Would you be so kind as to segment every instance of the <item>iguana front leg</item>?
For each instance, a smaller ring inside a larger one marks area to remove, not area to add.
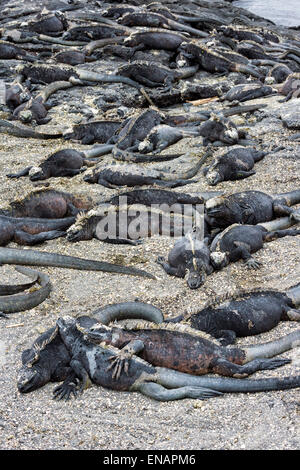
[[[53,399],[54,399],[63,400],[61,399],[69,400],[72,394],[76,399],[76,397],[78,393],[78,380],[73,370],[71,370],[64,381],[63,384],[53,389]]]
[[[155,260],[157,264],[161,265],[165,272],[170,275],[182,278],[185,276],[185,269],[182,264],[177,267],[174,267],[169,264],[162,256],[160,256]]]
[[[234,251],[234,258],[236,259],[240,258],[244,260],[246,266],[250,269],[257,269],[261,266],[261,262],[258,261],[254,259],[251,255],[251,247],[247,244],[243,242],[234,241],[234,246],[235,244],[236,248]]]
[[[62,385],[55,388],[53,392],[54,398],[59,399],[64,399],[68,400],[72,393],[76,397],[79,391],[81,393],[91,385],[92,383],[89,376],[87,372],[82,365],[81,362],[75,359],[71,359],[70,366],[72,370],[73,374],[70,373],[70,376],[66,378]]]
[[[118,380],[120,377],[122,370],[128,375],[129,365],[130,360],[132,356],[138,353],[144,349],[144,343],[140,340],[132,340],[124,347],[114,356],[110,358],[111,364],[106,370],[112,369],[112,378]]]

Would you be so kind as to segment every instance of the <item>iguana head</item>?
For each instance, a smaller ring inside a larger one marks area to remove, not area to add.
[[[202,259],[200,258],[194,257],[188,261],[186,269],[186,273],[185,278],[188,285],[190,289],[196,289],[203,285],[206,279],[206,265]]]
[[[207,181],[209,185],[214,186],[223,180],[222,176],[221,175],[220,170],[218,167],[219,163],[217,159],[208,169],[206,172],[205,176]]]
[[[40,167],[34,167],[34,166],[30,169],[29,173],[29,177],[31,181],[35,181],[39,180],[46,179],[45,176],[43,169]]]
[[[17,386],[20,393],[28,393],[33,391],[41,387],[50,381],[51,375],[46,368],[41,367],[38,363],[36,365],[30,366],[26,364],[22,366],[19,372],[18,377]],[[24,353],[28,353],[32,350],[24,350]]]
[[[112,332],[111,328],[108,327],[102,324],[98,324],[94,325],[86,331],[87,338],[91,341],[97,343],[103,342],[111,340]]]
[[[228,257],[226,253],[217,251],[215,251],[210,254],[211,263],[215,269],[220,269],[228,265]]]

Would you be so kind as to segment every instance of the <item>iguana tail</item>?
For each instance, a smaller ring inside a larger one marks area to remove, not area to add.
[[[277,194],[273,197],[277,198],[281,198],[285,199],[286,203],[290,206],[295,204],[300,203],[300,189],[298,190],[294,190],[289,192]]]
[[[94,260],[85,259],[76,257],[63,255],[56,253],[42,252],[34,250],[27,250],[8,248],[4,248],[0,247],[0,264],[13,264],[41,266],[49,266],[91,271],[100,271],[109,272],[132,275],[156,279],[153,275],[145,271],[130,267],[116,265],[111,263]]]
[[[108,305],[93,312],[92,315],[94,317],[103,324],[107,325],[111,322],[115,320],[128,319],[141,319],[156,323],[162,323],[164,320],[161,310],[156,307],[152,305],[141,302],[137,302],[125,302]]]
[[[172,388],[188,386],[199,387],[204,387],[221,392],[230,393],[245,393],[267,391],[292,389],[300,387],[300,375],[291,377],[259,379],[255,380],[218,377],[196,376],[168,369],[157,367],[157,378],[159,383],[167,388]]]
[[[300,329],[293,332],[274,341],[263,343],[242,348],[246,355],[245,363],[253,360],[259,358],[268,358],[273,357],[300,345]]]

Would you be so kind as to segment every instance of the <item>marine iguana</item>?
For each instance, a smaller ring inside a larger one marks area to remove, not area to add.
[[[64,65],[56,66],[58,65],[40,64],[34,64],[30,66],[20,66],[17,70],[22,76],[34,83],[51,83],[55,81],[71,81],[72,84],[83,84],[83,81],[93,82],[116,83],[123,83],[136,88],[146,97],[146,96],[141,85],[127,77],[110,74],[101,74],[90,71],[75,69],[71,66]]]
[[[300,290],[299,283],[284,292],[273,290],[261,290],[245,292],[239,292],[235,295],[230,297],[226,296],[224,300],[216,298],[216,302],[210,302],[201,309],[197,308],[187,314],[179,316],[169,321],[179,321],[183,320],[189,323],[191,327],[201,330],[219,339],[222,345],[230,344],[235,342],[236,337],[250,336],[263,333],[270,330],[278,325],[282,321],[300,321],[300,310],[298,309],[300,302],[300,298],[299,294]],[[116,317],[112,315],[109,318],[111,322]],[[140,306],[139,310],[143,310]]]
[[[33,363],[25,371],[22,367],[17,389],[22,393],[27,393],[43,385],[48,377],[55,380],[54,375],[50,370],[47,354],[47,348],[54,338],[61,339],[71,358],[69,363],[71,370],[65,382],[54,390],[54,398],[69,398],[93,383],[116,390],[138,391],[154,399],[163,401],[179,399],[186,397],[203,399],[219,395],[223,392],[253,392],[293,388],[298,387],[300,383],[300,377],[289,377],[270,379],[250,380],[228,378],[198,377],[162,367],[154,367],[131,353],[127,373],[123,374],[121,365],[124,355],[124,350],[120,358],[120,350],[103,343],[96,345],[87,340],[83,333],[86,329],[81,327],[80,322],[70,317],[59,318],[54,330],[52,329],[53,338],[49,344],[49,332],[46,336],[46,348],[37,345],[38,355],[35,350],[29,359]],[[223,348],[208,340],[197,338],[195,342],[199,344],[208,344],[215,350],[223,349],[229,357],[229,350],[240,352],[242,361],[252,361],[248,364],[240,365],[218,358],[219,365],[213,367],[224,373],[228,363],[232,375],[234,369],[243,369],[242,377],[254,369],[279,367],[290,360],[276,360],[260,359],[256,357],[278,354],[291,348],[293,343],[299,339],[299,332],[295,332],[274,342],[239,350],[235,348]],[[60,349],[60,358],[55,362],[56,355],[51,354],[51,370],[54,371],[61,357],[67,358],[66,354]],[[111,371],[111,367],[116,368],[116,362],[120,375],[117,380]],[[136,350],[144,346],[141,340],[134,344]],[[175,355],[172,353],[172,363]],[[183,339],[188,335],[182,334]],[[197,356],[196,363],[200,362]],[[159,335],[158,330],[153,331]],[[42,358],[43,348],[45,353]],[[75,383],[78,378],[80,383]],[[253,363],[252,357],[256,358]]]
[[[238,143],[239,139],[245,137],[244,131],[238,129],[236,125],[231,121],[222,115],[212,114],[210,118],[204,122],[199,126],[199,135],[203,137],[203,146],[207,145],[210,143],[221,142],[228,145],[233,145]]]
[[[270,221],[276,217],[289,216],[298,221],[298,216],[295,209],[289,207],[300,202],[300,190],[297,190],[272,196],[260,191],[250,190],[216,197],[208,200],[205,207],[206,213],[205,217],[208,224],[213,228],[225,228],[235,223],[256,225],[262,222]]]
[[[22,393],[29,393],[41,387],[50,382],[60,382],[68,379],[70,382],[75,381],[76,377],[70,367],[71,356],[68,351],[59,334],[57,325],[43,332],[34,342],[31,347],[22,352],[22,366],[18,373],[18,390]],[[93,325],[96,321],[87,316],[82,316],[77,318],[78,324],[82,327],[88,327]]]
[[[149,133],[145,139],[138,144],[138,150],[143,153],[150,152],[159,153],[167,147],[176,143],[183,138],[190,137],[194,137],[199,135],[199,128],[195,127],[191,128],[185,127],[174,127],[164,124],[159,124],[151,129]]]
[[[2,60],[19,59],[24,60],[30,62],[35,62],[37,59],[37,57],[33,55],[28,54],[27,51],[18,46],[12,44],[8,42],[2,41],[0,39],[0,59]]]
[[[283,101],[287,101],[291,99],[294,95],[295,97],[299,96],[300,84],[300,73],[293,73],[289,75],[288,76],[284,82],[280,84],[275,86],[280,94],[285,95],[285,97]]]
[[[261,45],[253,41],[244,41],[240,43],[237,43],[234,48],[238,53],[243,55],[249,59],[256,59],[269,60],[275,63],[279,60],[278,59],[272,55],[268,54]]]
[[[152,108],[150,108],[137,113],[136,113],[131,117],[124,122],[116,132],[116,135],[106,142],[115,144],[116,148],[122,150],[133,151],[138,149],[138,146],[141,141],[144,140],[153,127],[161,123],[164,119],[164,115],[157,110]]]
[[[135,164],[103,166],[97,167],[91,171],[93,173],[86,173],[83,179],[87,182],[100,184],[108,188],[113,189],[122,186],[132,186],[151,185],[156,184],[164,187],[173,188],[191,183],[197,181],[191,179],[198,171],[202,164],[204,157],[201,158],[197,164],[184,174],[171,177],[172,176],[167,176],[158,170],[147,170]]]
[[[267,152],[257,150],[254,148],[236,147],[231,150],[216,157],[210,165],[203,170],[203,173],[209,185],[214,186],[223,181],[243,179],[255,174],[256,173],[253,169],[254,164],[264,158]]]
[[[35,250],[25,249],[27,250],[0,247],[0,266],[6,264],[37,266],[48,266],[82,270],[91,271],[98,271],[119,273],[149,278],[152,279],[157,279],[153,275],[145,271],[136,268],[116,265],[108,262],[93,260],[70,256],[63,255],[56,253],[42,252]]]
[[[161,265],[167,274],[181,278],[186,278],[187,284],[190,289],[196,289],[203,285],[206,279],[205,277],[213,272],[213,267],[210,260],[209,240],[207,237],[204,240],[202,231],[200,227],[195,227],[183,237],[176,241],[173,248],[169,251],[167,263],[163,257],[159,256],[156,260],[157,263]]]
[[[68,22],[65,15],[60,11],[51,11],[44,9],[38,13],[34,19],[27,24],[27,28],[31,31],[38,33],[46,34],[51,35],[60,35],[64,31],[68,29]]]
[[[226,94],[221,97],[221,101],[233,101],[238,100],[236,101],[242,102],[270,95],[276,91],[270,86],[259,83],[248,83],[246,84],[239,84],[232,87]]]
[[[226,36],[232,38],[239,40],[237,41],[250,40],[256,42],[259,44],[265,45],[267,40],[275,43],[279,43],[280,39],[278,35],[272,31],[264,29],[258,28],[253,28],[252,31],[249,27],[245,28],[244,26],[223,25],[218,29]]]
[[[189,77],[195,74],[198,70],[198,66],[184,67],[181,69],[171,69],[156,62],[140,61],[133,61],[117,68],[117,74],[133,79],[139,83],[148,87],[156,87],[163,86],[170,90],[174,81]]]
[[[14,81],[5,91],[5,102],[6,104],[12,111],[20,105],[25,102],[29,100],[31,96],[30,92],[27,87],[23,84],[17,81]]]
[[[105,361],[107,366],[109,357],[115,357],[116,352],[118,352],[117,348],[96,346],[83,340],[82,336],[81,329],[88,325],[91,320],[89,317],[79,317],[76,321],[68,317],[59,319],[55,327],[50,329],[38,338],[30,349],[25,350],[22,355],[22,361],[23,365],[19,372],[19,376],[17,385],[18,389],[21,393],[28,393],[41,387],[50,381],[60,381],[64,380],[63,384],[55,389],[53,398],[63,399],[64,398],[69,399],[73,393],[76,398],[78,391],[78,371],[73,369],[75,365],[73,354],[69,349],[68,339],[70,336],[77,337],[83,345],[87,344],[88,348],[96,349],[100,354],[104,352],[104,356],[101,362]],[[146,395],[157,399],[166,400],[183,398],[187,396],[206,398],[221,395],[219,392],[202,388],[184,387],[179,390],[168,391],[158,385],[158,390],[155,385],[150,387],[146,384],[139,390]],[[130,387],[131,383],[135,382],[134,378],[139,377],[142,372],[151,372],[156,369],[147,364],[141,358],[133,358],[132,361],[136,366],[137,370],[133,377],[125,379],[125,383],[118,385],[111,376],[111,372],[103,370],[102,378],[102,384],[114,389],[121,390],[140,389],[136,383],[135,387]],[[64,332],[68,333],[67,338]],[[151,380],[156,380],[152,376]]]
[[[83,64],[87,62],[92,62],[98,59],[95,56],[89,55],[84,51],[76,50],[66,50],[68,51],[64,51],[58,52],[51,57],[51,59],[58,63],[62,63],[74,66],[75,65]]]
[[[88,42],[95,40],[107,38],[111,38],[117,36],[123,36],[125,31],[121,26],[114,26],[106,24],[99,24],[95,25],[91,25],[75,26],[69,29],[63,34],[62,38],[68,41],[72,40]]]
[[[129,36],[124,40],[124,45],[129,46],[136,46],[141,45],[146,48],[155,49],[163,49],[171,51],[176,51],[182,42],[186,41],[186,36],[182,34],[172,31],[166,31],[165,29],[153,28],[142,28],[138,31],[135,31]]]
[[[74,217],[70,217],[55,219],[48,219],[24,217],[20,218],[0,215],[0,245],[4,246],[13,241],[20,245],[32,245],[42,243],[45,241],[55,239],[59,237],[65,236],[66,232],[64,231],[73,223],[75,219]]]
[[[271,77],[274,78],[275,82],[278,84],[284,82],[287,78],[292,72],[290,68],[287,65],[283,64],[276,64],[269,72],[267,76],[267,77]]]
[[[12,115],[12,118],[19,119],[24,122],[30,122],[34,120],[39,125],[48,123],[52,119],[47,116],[49,107],[46,102],[49,97],[53,94],[59,90],[69,88],[74,85],[68,81],[58,81],[52,83],[47,86],[35,97],[31,97],[29,100],[15,108]]]
[[[235,224],[229,226],[220,233],[215,236],[210,246],[210,259],[214,269],[220,269],[226,266],[230,263],[243,259],[247,268],[258,269],[261,263],[253,258],[251,254],[256,252],[262,248],[265,242],[269,242],[287,236],[295,236],[300,235],[300,229],[280,229],[281,226],[289,226],[291,222],[289,218],[281,218],[259,225]]]
[[[192,226],[194,214],[191,210],[189,213],[182,212],[182,207],[163,206],[159,207],[138,204],[128,205],[127,201],[122,202],[119,206],[103,203],[86,213],[78,215],[74,224],[68,229],[67,236],[67,241],[76,242],[95,238],[101,241],[112,243],[122,243],[135,244],[140,243],[142,238],[150,237],[157,234],[161,235],[176,236],[182,235],[188,225]]]
[[[38,289],[31,292],[19,294],[0,296],[0,317],[6,318],[6,314],[14,313],[32,309],[44,301],[48,297],[50,293],[52,288],[49,277],[45,274],[39,271],[34,270],[22,266],[14,268],[19,272],[34,279],[34,282],[38,282],[41,287]]]
[[[126,201],[127,205],[136,204],[142,204],[148,206],[155,204],[167,204],[170,206],[180,205],[181,211],[184,209],[184,205],[191,205],[202,204],[209,199],[216,196],[218,192],[210,191],[212,192],[203,192],[191,193],[191,194],[160,189],[154,189],[151,188],[147,189],[138,189],[130,191],[126,191],[100,202],[101,203],[107,203],[116,205],[120,205],[121,201]]]
[[[77,215],[80,211],[89,210],[92,208],[92,200],[88,197],[81,197],[65,192],[57,190],[53,188],[40,188],[30,192],[25,196],[10,202],[9,208],[0,210],[0,215],[4,215],[14,217],[25,217],[51,219],[55,219]]]
[[[121,126],[121,121],[93,121],[82,124],[75,124],[72,128],[65,131],[64,133],[64,137],[67,141],[68,139],[80,141],[82,144],[105,143],[116,133]]]
[[[183,31],[191,34],[197,37],[207,37],[208,33],[203,32],[198,29],[193,28],[188,25],[181,22],[181,23],[170,18],[163,16],[163,14],[157,12],[141,11],[142,12],[137,11],[133,12],[129,12],[125,13],[122,17],[118,19],[118,23],[127,26],[142,26],[152,28],[169,28],[174,31]]]
[[[22,137],[38,139],[54,139],[62,137],[62,133],[52,134],[36,132],[36,131],[25,126],[16,125],[4,119],[0,119],[0,133],[4,133],[10,135],[18,137]]]
[[[52,154],[42,161],[39,166],[28,166],[16,173],[10,173],[6,175],[9,178],[19,178],[28,175],[31,181],[44,180],[53,177],[73,177],[85,171],[87,166],[91,166],[95,165],[95,162],[91,161],[86,158],[86,152],[82,152],[72,149],[63,149]]]
[[[233,51],[230,51],[231,56],[236,58],[227,58],[219,51],[217,52],[202,44],[197,44],[191,41],[187,42],[182,41],[178,49],[181,53],[189,58],[193,58],[205,70],[212,73],[221,72],[219,73],[239,72],[251,75],[257,78],[261,78],[261,74],[255,66],[243,63],[239,59],[239,54],[234,55]]]
[[[299,338],[300,330],[274,341],[246,347],[224,347],[211,336],[201,331],[195,330],[187,325],[170,323],[161,323],[157,324],[139,320],[126,322],[121,325],[115,324],[107,326],[97,322],[87,330],[82,330],[88,340],[102,344],[106,343],[121,350],[113,364],[114,369],[113,376],[117,378],[123,367],[129,361],[132,354],[138,354],[145,360],[155,366],[168,368],[194,375],[203,375],[209,373],[214,373],[230,377],[243,378],[259,370],[269,369],[270,370],[291,361],[282,359],[269,360],[275,356],[293,348]],[[138,340],[138,349],[136,344]]]

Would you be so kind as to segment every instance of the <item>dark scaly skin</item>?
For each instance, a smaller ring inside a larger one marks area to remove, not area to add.
[[[215,51],[203,45],[196,44],[192,42],[182,42],[178,50],[190,58],[194,58],[197,63],[205,70],[212,73],[226,73],[230,71],[240,72],[252,75],[257,78],[261,78],[260,74],[256,68],[248,64],[242,63],[245,58],[236,53],[231,52],[231,57],[227,58],[219,51]]]
[[[31,282],[23,283],[22,284],[10,285],[6,284],[0,285],[0,296],[17,294],[18,293],[28,289],[34,285],[37,281],[38,277],[38,272]]]
[[[253,169],[255,163],[263,159],[267,152],[258,151],[253,148],[248,148],[238,147],[216,158],[207,169],[205,169],[204,173],[207,180],[210,185],[214,186],[222,181],[243,179],[256,173]]]
[[[47,219],[68,217],[76,215],[80,211],[84,211],[92,208],[92,201],[90,198],[78,197],[70,193],[60,191],[50,188],[44,188],[33,191],[23,198],[11,202],[9,209],[1,211],[3,215],[8,215],[14,217],[48,218]]]
[[[175,70],[159,64],[155,62],[139,61],[134,61],[118,68],[118,74],[123,75],[135,80],[144,85],[149,87],[166,86],[170,88],[172,83],[176,80],[180,80],[181,78],[185,78],[191,75],[197,71],[198,67],[186,67],[181,70]]]
[[[87,335],[90,340],[96,341],[98,335],[101,340],[119,349],[121,349],[131,341],[138,340],[142,341],[143,345],[143,349],[139,354],[143,359],[155,366],[164,367],[195,375],[200,375],[208,373],[219,373],[222,375],[230,375],[229,369],[227,369],[225,365],[221,367],[218,364],[218,357],[230,363],[241,365],[245,362],[245,353],[237,348],[224,348],[205,337],[198,337],[180,332],[164,329],[165,324],[159,324],[157,329],[151,329],[151,322],[147,329],[147,324],[143,327],[132,330],[112,326],[109,330],[105,329],[101,334],[101,325],[95,325]]]
[[[130,267],[116,265],[111,263],[63,255],[56,253],[41,252],[36,250],[26,250],[6,248],[0,248],[0,264],[11,264],[37,266],[49,266],[73,269],[92,271],[117,272],[118,273],[145,277],[154,279],[156,277],[147,272],[142,270]]]
[[[290,229],[269,231],[264,227],[260,225],[247,225],[233,224],[216,236],[210,246],[211,253],[210,258],[215,269],[219,269],[230,263],[243,259],[247,267],[257,269],[261,264],[252,257],[251,254],[256,252],[262,248],[265,242],[267,242],[287,236],[295,236],[300,235],[300,229]],[[285,219],[277,219],[278,222]]]
[[[126,77],[110,74],[102,74],[84,70],[75,70],[72,66],[62,65],[34,64],[30,66],[22,66],[19,72],[21,73],[24,78],[29,79],[33,83],[50,83],[58,81],[69,81],[75,84],[83,84],[83,81],[111,83],[123,83],[136,88],[140,91],[143,91],[142,87],[136,82]]]
[[[107,38],[111,38],[116,36],[120,36],[124,35],[124,31],[121,27],[117,28],[110,25],[106,25],[102,24],[102,25],[77,26],[70,29],[63,35],[63,39],[66,40],[86,41],[87,42],[95,40]]]
[[[181,278],[186,278],[188,287],[191,289],[196,289],[203,285],[207,276],[213,272],[213,267],[210,260],[210,251],[208,245],[208,240],[203,240],[201,237],[202,233],[199,229],[194,228],[180,239],[175,242],[174,246],[169,252],[167,261],[161,256],[157,258],[156,262],[161,265],[167,274]]]
[[[129,46],[135,46],[142,45],[146,48],[155,49],[163,49],[172,51],[176,51],[182,42],[186,41],[186,36],[180,34],[172,31],[167,31],[163,29],[157,29],[147,28],[147,29],[133,33],[124,41],[124,45]]]
[[[121,122],[113,121],[96,121],[94,122],[90,122],[83,124],[78,124],[74,125],[72,131],[70,132],[67,131],[64,135],[64,139],[72,139],[81,141],[82,144],[102,143],[106,143],[115,133],[121,126]]]
[[[4,133],[10,135],[18,137],[22,137],[38,139],[56,139],[62,137],[62,133],[53,134],[49,134],[40,132],[36,132],[36,131],[25,126],[17,125],[14,124],[9,121],[0,118],[0,133]]]
[[[92,344],[83,334],[91,324],[83,324],[81,318],[76,320],[70,317],[59,318],[56,327],[45,333],[47,339],[56,330],[55,337],[58,342],[52,349],[51,342],[38,349],[38,356],[35,349],[24,354],[23,362],[31,363],[31,368],[22,368],[18,384],[19,392],[24,393],[29,392],[43,386],[48,380],[61,380],[64,374],[67,376],[65,382],[54,390],[54,398],[69,398],[90,385],[91,381],[96,384],[116,390],[138,391],[154,399],[164,401],[188,397],[193,398],[207,398],[219,395],[221,390],[228,392],[245,392],[282,389],[298,387],[300,383],[300,377],[278,379],[244,380],[225,378],[198,377],[172,370],[151,365],[131,354],[130,361],[125,368],[125,374],[119,369],[119,375],[114,374],[115,362],[119,363],[121,351],[110,346]],[[141,341],[136,341],[134,350],[138,350],[143,346]],[[283,364],[273,362],[272,368]],[[47,354],[50,346],[52,354]],[[56,371],[57,379],[52,371]],[[95,320],[89,320],[95,324]],[[80,386],[76,383],[80,380]]]
[[[127,191],[123,192],[116,196],[111,197],[108,201],[102,201],[112,204],[119,205],[121,199],[126,197],[126,201],[128,205],[135,204],[142,204],[147,206],[153,204],[165,204],[172,205],[177,204],[183,207],[184,204],[203,204],[203,202],[211,197],[214,197],[214,192],[200,193],[195,194],[181,193],[173,191],[169,191],[161,189],[136,189],[138,190]]]
[[[8,314],[32,309],[44,301],[49,295],[51,291],[52,287],[48,276],[41,272],[29,268],[21,267],[17,267],[16,270],[36,280],[41,287],[35,291],[22,294],[8,295],[0,297],[0,316],[5,318],[7,313]]]
[[[14,45],[10,43],[2,41],[0,41],[0,59],[3,60],[17,59],[26,60],[30,62],[34,62],[37,58],[37,57],[30,55],[24,50],[20,47]]]
[[[269,359],[274,356],[293,347],[295,338],[299,336],[300,330],[297,332],[272,342],[243,348],[233,347],[227,348],[214,341],[211,336],[207,336],[201,332],[197,332],[184,325],[175,325],[161,323],[157,325],[145,322],[131,321],[128,326],[124,325],[119,327],[113,325],[109,327],[100,324],[92,326],[86,334],[88,339],[97,343],[107,343],[121,349],[118,359],[114,361],[115,371],[117,377],[124,364],[129,361],[132,354],[139,354],[143,359],[156,366],[167,368],[194,375],[201,375],[209,373],[214,373],[230,377],[245,377],[259,370],[275,368],[286,363],[279,359]],[[282,341],[286,343],[282,348]],[[116,312],[115,318],[119,318]]]
[[[300,310],[295,309],[297,306],[289,296],[289,290],[285,293],[271,290],[244,293],[236,299],[229,300],[214,307],[207,307],[192,314],[189,319],[189,322],[192,327],[206,332],[217,338],[220,338],[223,345],[229,344],[234,342],[236,337],[250,336],[262,333],[270,330],[279,324],[280,321],[300,321]]]
[[[156,234],[164,235],[166,226],[170,236],[172,236],[183,233],[188,224],[192,225],[193,221],[192,214],[185,214],[180,211],[180,207],[177,207],[177,213],[173,214],[173,208],[153,208],[142,205],[132,205],[128,206],[124,200],[124,205],[117,206],[108,204],[98,205],[97,208],[83,215],[79,214],[74,224],[68,230],[67,237],[68,241],[75,242],[95,238],[104,242],[115,243],[139,244],[141,238],[150,237]],[[107,221],[111,216],[114,221],[114,233],[110,234],[106,227]],[[137,230],[133,232],[131,230],[133,226],[138,220],[138,225]]]
[[[22,393],[29,393],[41,387],[50,382],[58,382],[67,380],[71,382],[75,380],[75,376],[70,367],[70,363],[71,357],[58,332],[56,327],[52,327],[45,332],[36,339],[30,348],[23,351],[22,356],[22,366],[18,373],[18,390]],[[88,327],[93,325],[96,322],[88,317],[82,316],[77,319],[78,323],[82,326]]]
[[[73,149],[63,149],[52,154],[43,161],[42,161],[38,167],[27,167],[17,173],[13,173],[7,174],[7,177],[12,178],[18,178],[29,175],[30,181],[44,180],[53,177],[61,177],[65,176],[71,177],[79,174],[86,169],[86,165],[89,166],[95,165],[85,158],[84,153]]]
[[[130,151],[133,150],[137,150],[139,142],[141,142],[148,134],[154,126],[158,125],[162,121],[163,117],[161,113],[154,109],[147,109],[127,120],[121,127],[115,138],[108,142],[109,143],[113,142],[118,149]]]
[[[86,174],[83,179],[87,182],[93,184],[99,184],[112,189],[122,186],[135,186],[152,185],[156,184],[160,186],[168,188],[180,186],[193,182],[193,180],[188,177],[186,179],[185,175],[180,175],[176,178],[170,176],[168,180],[167,175],[163,174],[157,170],[147,171],[148,170],[137,165],[126,165],[126,167],[118,165],[114,166],[109,166],[97,168],[94,169],[91,174]]]
[[[71,217],[58,219],[53,219],[31,218],[27,217],[21,218],[17,218],[0,215],[0,245],[4,246],[11,241],[14,241],[19,244],[24,245],[31,245],[44,242],[44,241],[53,239],[65,235],[65,230],[74,222],[75,218]]]
[[[248,224],[253,225],[269,221],[277,217],[284,216],[294,216],[294,210],[289,206],[300,202],[300,190],[293,191],[279,195],[273,196],[267,194],[260,191],[254,191],[250,190],[232,194],[227,196],[223,196],[211,199],[206,204],[206,220],[212,228],[224,228],[235,223]]]

